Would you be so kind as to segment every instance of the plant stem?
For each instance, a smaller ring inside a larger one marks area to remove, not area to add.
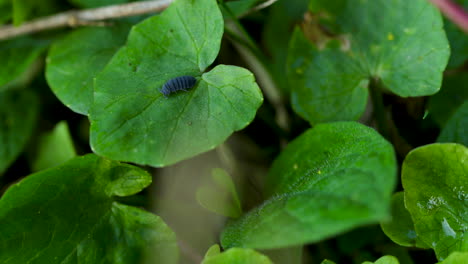
[[[18,27],[11,25],[0,27],[0,40],[12,38],[21,35],[48,30],[64,27],[73,27],[85,25],[96,24],[96,22],[108,19],[138,15],[158,12],[163,10],[169,6],[174,0],[155,0],[151,1],[144,1],[115,5],[77,11],[69,11],[27,22]]]
[[[380,79],[373,77],[375,78],[371,78],[369,86],[370,93],[373,106],[373,115],[376,122],[377,128],[381,135],[387,139],[390,140],[390,135],[387,117],[383,101],[382,91],[384,87]]]

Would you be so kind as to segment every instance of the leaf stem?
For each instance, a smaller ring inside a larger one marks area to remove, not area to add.
[[[468,14],[463,8],[452,1],[450,0],[428,0],[431,2],[450,20],[459,27],[466,33],[468,33]]]
[[[377,128],[381,135],[387,139],[390,140],[390,135],[387,117],[383,100],[382,91],[384,88],[382,83],[380,79],[375,77],[371,78],[369,86],[370,93],[373,106],[373,115],[376,122]]]

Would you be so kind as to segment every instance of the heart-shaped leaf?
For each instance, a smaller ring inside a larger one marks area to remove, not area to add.
[[[87,114],[93,102],[93,79],[104,67],[119,48],[124,45],[129,29],[129,25],[120,24],[110,27],[96,27],[84,28],[74,31],[53,44],[48,54],[47,61],[46,75],[47,81],[55,95],[69,108],[78,113]]]
[[[223,247],[250,247],[263,249],[285,247],[322,240],[360,225],[372,223],[390,218],[390,201],[396,178],[396,162],[393,147],[374,130],[358,123],[350,122],[341,122],[318,125],[304,133],[289,144],[272,165],[267,184],[271,197],[261,205],[238,219],[229,223],[223,232],[221,239]]]
[[[156,166],[165,166],[193,156],[211,149],[221,143],[232,133],[243,128],[252,121],[263,99],[252,73],[242,68],[232,66],[220,65],[209,72],[203,73],[217,56],[223,31],[223,20],[215,0],[180,0],[175,2],[160,15],[148,19],[135,26],[130,33],[127,45],[120,49],[95,80],[94,103],[90,114],[91,126],[91,143],[93,151],[109,158]],[[190,91],[173,94],[166,98],[159,91],[165,83],[174,78],[187,75],[194,76],[198,81]]]
[[[140,168],[103,159],[91,154],[76,158],[60,166],[31,175],[9,188],[0,200],[0,263],[169,263],[177,263],[177,246],[174,234],[159,217],[140,209],[115,202],[115,197],[135,194],[151,183],[151,176]]]
[[[291,99],[294,110],[305,119],[312,123],[343,120],[357,120],[364,111],[368,98],[368,85],[371,78],[378,79],[390,91],[402,97],[430,95],[436,93],[441,86],[442,74],[449,58],[449,46],[443,28],[442,18],[437,10],[426,0],[374,0],[370,1],[350,0],[318,0],[310,2],[309,9],[315,17],[330,34],[336,36],[336,40],[331,41],[323,48],[313,43],[298,28],[294,33],[289,46],[288,66],[288,75],[292,89]],[[385,20],[381,17],[385,13]]]
[[[468,251],[467,227],[468,223],[468,172],[468,148],[462,145],[446,143],[448,144],[432,144],[415,149],[408,154],[403,163],[402,170],[402,181],[405,192],[405,204],[412,217],[417,235],[423,243],[434,249],[439,260],[446,258],[453,251]]]
[[[27,90],[13,90],[9,91],[0,92],[0,140],[1,144],[0,151],[0,174],[6,170],[22,151],[33,132],[37,121],[39,107],[38,98],[31,92]]]

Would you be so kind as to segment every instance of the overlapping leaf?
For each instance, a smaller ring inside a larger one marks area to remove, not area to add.
[[[381,227],[385,234],[396,243],[403,246],[413,247],[416,246],[422,248],[428,248],[428,246],[424,245],[420,240],[415,230],[413,221],[408,211],[405,207],[404,202],[404,192],[399,192],[394,194],[392,198],[392,217],[391,221],[381,223]]]
[[[209,72],[203,73],[217,56],[223,31],[223,20],[215,0],[177,0],[160,15],[150,18],[135,26],[130,33],[127,45],[120,49],[100,74],[96,77],[93,108],[90,113],[91,127],[91,143],[93,151],[109,158],[156,166],[165,166],[195,155],[213,148],[227,138],[232,132],[244,128],[253,118],[263,99],[252,73],[242,68],[223,65],[219,65]],[[160,91],[164,83],[171,79],[186,75],[194,76],[198,82],[190,91],[177,93],[165,98]]]
[[[436,142],[450,142],[463,144],[468,147],[468,101],[465,101],[465,103],[461,105],[458,109],[448,121],[442,130]]]
[[[159,217],[140,209],[120,204],[114,200],[116,196],[128,196],[138,192],[151,183],[151,175],[136,167],[102,159],[92,154],[76,158],[60,166],[31,175],[9,188],[0,200],[0,263],[45,263],[177,263],[177,247],[174,234]]]
[[[223,233],[221,239],[223,247],[279,248],[322,240],[360,225],[371,223],[388,218],[390,214],[390,197],[395,183],[396,163],[392,146],[372,129],[357,123],[344,122],[318,125],[307,131],[291,143],[273,163],[267,183],[271,198],[239,219],[229,223]]]
[[[468,218],[468,205],[467,201],[468,179],[468,149],[463,145],[447,143],[448,144],[434,144],[421,147],[414,150],[408,154],[403,163],[402,172],[402,181],[405,192],[405,204],[412,217],[417,235],[422,242],[434,249],[439,260],[446,258],[451,252],[460,251],[468,251],[468,238],[467,234]]]
[[[323,48],[313,43],[298,29],[294,32],[290,45],[288,61],[288,75],[292,89],[292,103],[295,111],[309,122],[313,123],[342,120],[357,120],[365,109],[368,97],[367,87],[370,78],[378,78],[388,90],[402,97],[430,95],[436,93],[440,88],[442,77],[449,55],[449,46],[443,28],[442,20],[438,11],[427,0],[415,0],[411,1],[401,0],[390,1],[384,0],[363,1],[355,0],[319,0],[310,2],[309,9],[328,32],[337,38]],[[381,19],[384,12],[386,19]]]

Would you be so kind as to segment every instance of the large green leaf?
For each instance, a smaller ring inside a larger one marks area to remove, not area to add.
[[[38,149],[31,167],[33,171],[37,171],[53,167],[61,164],[76,156],[76,152],[74,148],[70,133],[66,121],[61,121],[63,122],[58,123],[52,131],[45,134],[41,136],[39,143]]]
[[[368,86],[370,78],[379,79],[388,90],[402,97],[430,95],[436,93],[440,88],[443,72],[449,56],[449,46],[443,28],[442,20],[438,11],[427,0],[395,0],[391,1],[383,0],[362,1],[358,0],[319,0],[310,2],[309,10],[315,14],[320,14],[321,22],[332,34],[341,35],[322,48],[314,44],[298,29],[294,32],[290,45],[288,61],[288,75],[292,89],[292,103],[295,111],[309,122],[313,123],[342,120],[356,120],[361,116],[368,100]],[[381,17],[385,13],[385,20]]]
[[[267,185],[271,198],[239,219],[229,223],[223,233],[221,239],[223,247],[279,248],[322,240],[364,224],[374,223],[390,217],[390,201],[396,178],[396,162],[392,146],[374,130],[358,123],[350,122],[322,124],[309,130],[290,143],[273,164],[268,178]]]
[[[465,101],[465,103],[461,105],[458,109],[448,121],[441,132],[436,142],[450,142],[463,144],[468,147],[468,101]]]
[[[177,263],[177,248],[174,234],[159,217],[145,211],[116,202],[114,197],[121,197],[135,194],[151,183],[151,176],[140,168],[103,159],[92,154],[76,158],[60,166],[31,175],[9,188],[0,201],[0,263],[42,263],[46,264],[55,263]]]
[[[271,260],[266,256],[259,253],[251,249],[237,248],[231,248],[226,251],[221,253],[218,245],[215,245],[210,248],[205,256],[204,261],[203,259],[202,264],[272,264]]]
[[[402,168],[402,181],[405,192],[405,204],[414,222],[416,232],[421,241],[435,250],[437,257],[441,260],[448,256],[453,251],[468,251],[467,227],[468,223],[468,205],[467,201],[468,179],[468,150],[465,146],[457,144],[432,144],[412,150],[404,160]]]
[[[392,217],[391,221],[381,223],[381,227],[384,232],[391,240],[400,245],[405,246],[412,247],[416,246],[422,248],[428,248],[428,246],[421,242],[415,230],[414,224],[410,214],[409,213],[404,204],[404,192],[398,192],[393,195],[392,200]]]
[[[38,99],[33,93],[27,90],[16,90],[14,91],[6,91],[0,92],[0,170],[0,174],[6,170],[22,151],[33,132],[37,121],[39,108]]]
[[[457,67],[461,66],[468,58],[468,38],[467,34],[451,21],[446,19],[444,24],[448,39],[450,43],[451,50],[451,54],[449,62],[448,67]],[[468,0],[453,0],[462,6],[465,10],[468,9]]]
[[[203,73],[217,56],[223,31],[223,20],[215,0],[177,0],[160,15],[148,19],[134,27],[130,33],[127,45],[120,49],[105,68],[95,79],[94,103],[90,113],[91,127],[91,143],[93,151],[109,158],[156,166],[165,166],[195,155],[213,148],[222,142],[232,133],[245,127],[253,118],[263,99],[252,73],[242,68],[232,66],[220,65],[209,72]],[[160,90],[164,83],[173,78],[186,75],[197,77],[197,84],[190,91],[173,94],[166,98],[161,94]]]
[[[46,78],[52,90],[63,103],[74,111],[83,114],[87,114],[93,102],[93,79],[104,67],[119,48],[124,45],[127,35],[129,29],[129,25],[118,25],[111,27],[94,27],[78,29],[52,45],[47,58]]]
[[[45,49],[48,45],[48,41],[43,41],[26,37],[21,37],[6,41],[0,41],[0,57],[2,63],[0,69],[0,91],[4,89],[6,84],[18,77],[30,67],[31,65]]]

